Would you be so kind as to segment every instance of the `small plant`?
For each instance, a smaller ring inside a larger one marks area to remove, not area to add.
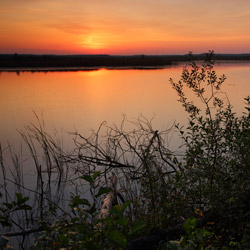
[[[16,198],[14,201],[8,202],[2,202],[0,206],[0,223],[3,228],[11,228],[12,226],[17,224],[17,222],[15,222],[15,216],[13,216],[14,213],[14,215],[18,212],[26,212],[32,209],[31,206],[26,203],[29,199],[29,197],[25,197],[20,193],[16,193]],[[0,236],[0,249],[15,249],[10,246],[8,244],[9,240],[10,239],[3,234],[1,235]],[[2,198],[2,194],[0,192],[0,199]]]
[[[195,249],[202,249],[206,250],[211,249],[218,249],[211,244],[214,243],[210,240],[213,238],[214,234],[205,229],[197,227],[198,222],[197,218],[193,217],[194,218],[187,218],[184,225],[185,233],[186,234],[182,236],[180,240],[173,241],[169,241],[169,242],[162,246],[162,249],[171,249],[175,250],[180,249],[190,249],[188,250]]]
[[[8,227],[12,226],[12,223],[10,219],[11,214],[21,210],[24,211],[30,210],[32,209],[30,205],[26,204],[26,200],[27,202],[29,199],[29,197],[22,197],[24,196],[20,193],[16,193],[16,200],[11,202],[4,202],[1,204],[0,211],[0,224],[4,227]],[[1,192],[0,194],[0,198],[2,196]]]
[[[44,230],[36,235],[36,242],[31,249],[49,249],[51,246],[54,249],[60,249],[64,248],[71,249],[108,249],[113,247],[118,248],[126,248],[129,238],[134,236],[137,232],[145,227],[145,224],[141,222],[137,222],[131,223],[125,215],[127,209],[131,202],[126,202],[122,205],[117,204],[113,206],[105,217],[101,217],[98,208],[98,203],[97,199],[102,196],[111,192],[111,188],[105,187],[100,187],[96,184],[96,180],[100,173],[96,172],[91,176],[84,175],[81,178],[88,182],[93,191],[94,197],[92,204],[89,200],[80,197],[79,195],[73,196],[69,205],[72,211],[71,217],[65,218],[64,216],[53,224],[44,227]]]

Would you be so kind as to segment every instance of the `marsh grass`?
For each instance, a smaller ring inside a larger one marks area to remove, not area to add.
[[[44,122],[35,114],[37,120],[37,124],[31,124],[26,127],[24,131],[19,131],[22,141],[20,151],[15,151],[14,147],[9,144],[4,148],[0,147],[0,164],[3,184],[0,191],[3,196],[1,203],[10,208],[8,212],[4,210],[7,214],[4,220],[10,224],[3,229],[8,230],[21,232],[27,229],[39,227],[38,222],[45,220],[51,221],[56,215],[47,211],[58,210],[62,213],[66,213],[63,207],[63,202],[66,197],[64,194],[65,186],[69,168],[66,162],[62,163],[62,144],[59,136],[55,135],[54,138],[46,132]],[[25,210],[15,208],[8,204],[14,203],[16,198],[15,193],[19,193],[29,198],[26,203],[33,209]],[[23,235],[19,241],[22,247],[25,245],[24,240],[27,235]]]
[[[12,203],[15,199],[15,193],[20,193],[30,198],[26,203],[32,207],[31,211],[22,210],[18,213],[9,213],[8,220],[13,228],[9,227],[5,230],[21,231],[31,228],[39,228],[41,222],[51,224],[61,215],[69,215],[68,205],[71,198],[78,195],[83,196],[92,202],[96,203],[97,211],[101,206],[102,198],[96,199],[94,192],[97,187],[107,186],[111,175],[115,173],[119,180],[119,198],[120,202],[131,200],[130,214],[131,220],[137,217],[143,218],[141,207],[134,205],[141,202],[140,197],[146,192],[151,191],[143,189],[141,179],[148,179],[151,175],[150,167],[163,179],[173,173],[176,168],[172,162],[170,151],[165,147],[162,137],[167,135],[173,128],[160,132],[154,130],[149,120],[142,116],[134,121],[128,121],[125,116],[119,127],[115,125],[109,126],[104,123],[87,138],[77,132],[71,134],[75,146],[72,151],[67,152],[63,149],[62,140],[57,134],[53,136],[46,132],[44,121],[35,114],[38,123],[26,126],[24,131],[18,131],[22,139],[22,146],[19,155],[15,152],[11,145],[1,151],[0,155],[3,184],[1,188],[3,203]],[[86,175],[91,176],[97,172],[99,173],[96,180],[97,186],[92,186],[81,177]],[[151,207],[155,207],[155,193],[151,198]],[[154,218],[157,217],[156,209],[150,219],[155,226]],[[132,127],[130,131],[126,130],[125,126]],[[145,209],[150,210],[151,208],[145,205]],[[32,179],[32,184],[26,181]],[[154,180],[150,179],[151,186]],[[5,173],[8,168],[9,174]],[[24,148],[28,151],[23,152]]]

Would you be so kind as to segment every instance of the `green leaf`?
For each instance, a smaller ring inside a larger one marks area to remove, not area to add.
[[[79,178],[83,179],[91,184],[93,184],[93,180],[91,176],[87,175],[84,175]]]
[[[16,193],[17,201],[18,202],[20,202],[22,199],[23,198],[21,193]]]
[[[12,224],[8,222],[8,217],[4,216],[6,217],[0,216],[0,224],[4,227],[8,227],[12,226]]]
[[[123,214],[121,210],[121,208],[119,204],[118,204],[114,206],[113,206],[111,210],[110,211],[111,213],[119,217],[122,216],[123,216]]]
[[[108,234],[108,238],[115,243],[120,247],[125,248],[127,245],[127,240],[125,236],[123,236],[125,235],[117,231],[112,231]]]
[[[86,210],[86,212],[90,214],[94,214],[96,211],[96,206],[94,202],[93,204],[89,210]]]
[[[96,195],[96,197],[98,197],[104,194],[106,194],[112,191],[113,190],[109,187],[101,187]]]
[[[136,223],[131,229],[129,235],[131,236],[137,232],[142,229],[146,226],[145,222],[141,221],[140,221],[136,222]]]
[[[8,209],[12,209],[13,208],[13,204],[11,203],[4,203],[2,204],[8,208]]]
[[[100,172],[98,171],[94,173],[93,176],[93,180],[97,180],[96,179],[100,174]]]
[[[28,200],[29,200],[29,197],[23,197],[21,193],[16,193],[17,200],[17,204],[20,205],[24,203]]]
[[[187,218],[184,224],[184,228],[186,233],[189,235],[193,234],[191,233],[194,232],[195,229],[197,224],[197,219],[195,218]]]
[[[124,212],[127,207],[131,204],[131,201],[126,201],[122,206],[121,211]]]
[[[123,216],[119,217],[116,221],[116,223],[122,226],[126,226],[127,225],[127,221],[125,217],[126,216]]]
[[[77,207],[77,206],[81,205],[85,205],[90,206],[90,204],[88,200],[83,198],[80,198],[80,195],[78,195],[74,197],[71,204],[70,203],[71,208]]]
[[[59,234],[59,238],[63,245],[68,245],[69,241],[69,236],[65,234],[61,234],[63,233]]]

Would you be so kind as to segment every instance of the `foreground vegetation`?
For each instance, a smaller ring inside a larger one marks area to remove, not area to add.
[[[5,232],[1,234],[1,246],[6,249],[11,236],[19,237],[19,249],[27,249],[25,240],[30,233],[34,234],[34,242],[29,243],[31,249],[242,249],[250,248],[250,131],[250,97],[245,98],[246,108],[242,116],[236,116],[225,95],[220,91],[226,76],[218,77],[213,69],[214,63],[210,53],[203,66],[199,66],[193,61],[183,69],[181,79],[177,82],[170,80],[172,87],[176,90],[180,102],[189,114],[188,125],[184,127],[177,125],[169,130],[160,132],[152,128],[151,123],[143,117],[132,123],[133,128],[128,131],[126,119],[120,126],[110,127],[104,124],[88,138],[76,132],[74,136],[75,150],[66,153],[59,141],[46,133],[43,124],[29,126],[26,132],[21,134],[30,151],[37,177],[37,186],[31,190],[26,187],[22,175],[21,159],[11,151],[12,161],[15,168],[12,174],[13,186],[17,189],[13,198],[8,189],[12,182],[7,174],[7,164],[4,158],[5,150],[1,150],[0,163],[3,179],[1,189],[0,222]],[[166,147],[166,136],[176,128],[183,141],[184,156],[176,155]],[[185,95],[191,91],[197,98],[198,102],[192,101]],[[70,198],[63,195],[69,187],[71,191]],[[38,153],[38,148],[43,154]]]

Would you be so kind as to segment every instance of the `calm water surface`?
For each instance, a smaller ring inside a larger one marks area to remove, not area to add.
[[[168,128],[176,121],[185,124],[186,119],[186,115],[181,105],[177,100],[177,95],[171,88],[169,81],[170,77],[177,81],[181,75],[183,65],[182,65],[153,70],[109,70],[103,69],[95,71],[63,72],[37,72],[39,73],[24,72],[19,74],[4,72],[0,73],[0,115],[1,119],[0,128],[0,140],[4,145],[8,140],[10,144],[17,144],[20,140],[17,130],[22,130],[25,125],[35,121],[34,111],[45,121],[48,132],[54,128],[63,133],[77,130],[82,133],[89,134],[91,129],[97,129],[100,123],[105,120],[110,124],[114,123],[119,124],[122,119],[124,114],[130,119],[135,118],[142,114],[149,119],[153,118],[153,125],[156,129],[160,130]],[[240,114],[243,110],[243,98],[250,93],[250,62],[239,63],[224,63],[216,64],[217,75],[225,74],[227,79],[222,90],[226,92],[231,104],[235,107],[235,111]]]

